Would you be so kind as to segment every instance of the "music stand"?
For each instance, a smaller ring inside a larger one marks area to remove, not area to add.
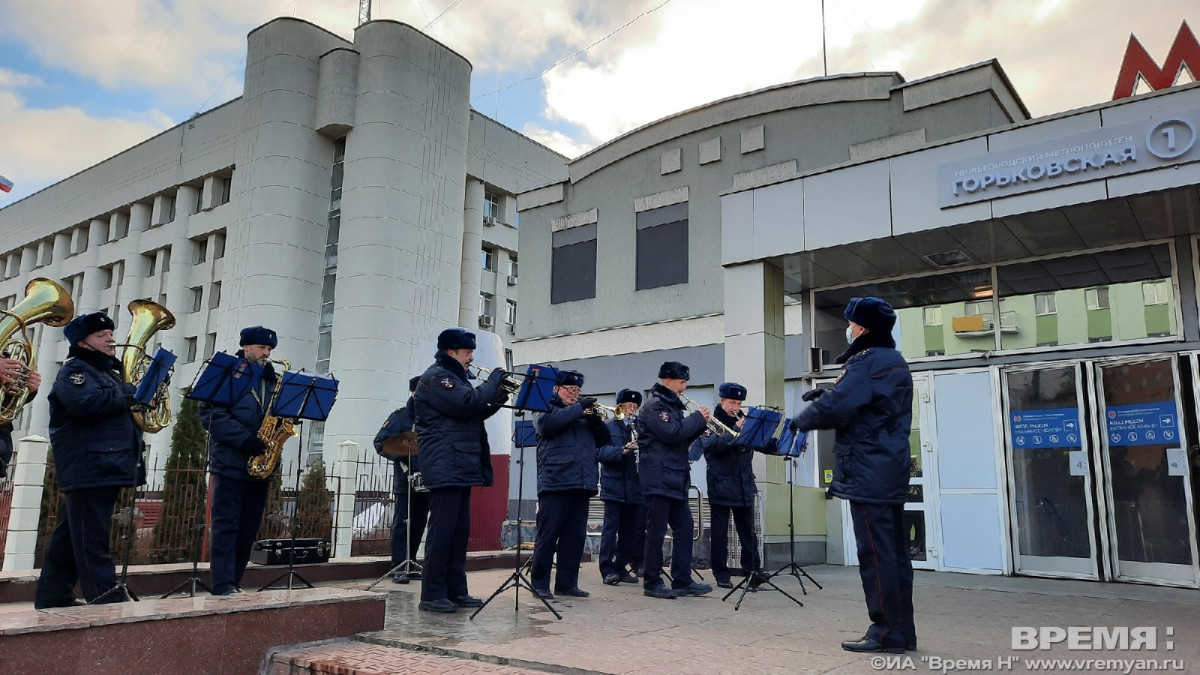
[[[338,381],[331,376],[318,376],[302,372],[286,371],[281,376],[278,393],[270,414],[280,417],[293,419],[298,428],[305,420],[323,421],[327,418],[336,398]],[[312,584],[302,577],[295,569],[296,547],[299,525],[298,513],[301,476],[304,470],[299,463],[296,470],[295,493],[297,500],[292,514],[290,551],[287,571],[259,589],[260,592],[273,588],[276,583],[287,578],[286,590],[293,589],[293,578],[303,582],[307,588],[313,588]],[[303,434],[298,432],[303,456]]]
[[[133,396],[142,406],[150,406],[161,385],[166,381],[177,358],[175,354],[163,348],[159,348],[143,373],[142,378]]]
[[[403,466],[406,474],[406,479],[408,486],[406,491],[407,509],[405,517],[405,560],[392,568],[383,575],[371,583],[365,590],[369,591],[385,579],[397,573],[408,575],[415,573],[423,573],[423,566],[414,560],[411,542],[412,538],[411,528],[412,524],[412,494],[416,485],[419,473],[411,471],[411,464],[399,461],[400,457],[393,458],[394,471],[399,470],[396,465]],[[411,463],[411,455],[407,458]]]
[[[824,588],[795,561],[794,493],[794,465],[796,461],[807,449],[807,432],[794,431],[786,427],[783,435],[781,433],[780,447],[782,448],[785,435],[792,437],[790,447],[786,448],[786,452],[779,452],[784,456],[789,498],[789,546],[790,562],[782,566],[767,577],[768,581],[781,574],[785,573],[795,577],[799,583],[803,594],[808,595],[803,579],[807,577],[819,590]],[[772,587],[779,588],[772,583]]]
[[[124,551],[122,557],[122,568],[117,583],[86,604],[99,604],[103,599],[112,594],[119,593],[123,596],[123,601],[141,601],[138,597],[129,587],[127,583],[128,568],[130,560],[133,535],[136,531],[135,527],[136,505],[136,487],[134,496],[128,509],[129,514],[127,526],[122,535],[124,543]],[[112,515],[113,520],[117,519],[120,513]]]
[[[522,428],[523,419],[515,425],[513,440],[519,454],[516,463],[518,467],[517,534],[515,565],[513,572],[502,583],[468,618],[472,620],[496,597],[509,588],[517,589],[514,595],[514,612],[519,611],[519,589],[524,587],[548,609],[559,620],[563,619],[561,615],[548,601],[535,593],[531,582],[525,575],[522,568],[522,529],[520,516],[523,499],[524,459],[525,448],[531,445],[536,448],[536,437],[530,438],[528,434],[520,434],[517,430]],[[557,369],[547,365],[531,365],[517,397],[516,403],[513,407],[518,410],[515,416],[523,418],[527,410],[542,412],[549,410],[549,402],[553,395],[554,384],[557,380]]]

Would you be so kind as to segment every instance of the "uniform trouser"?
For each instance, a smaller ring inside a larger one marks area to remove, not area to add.
[[[426,602],[467,596],[466,557],[470,531],[470,495],[471,487],[445,487],[430,490],[429,529],[426,541],[426,552],[422,579],[421,600]]]
[[[636,570],[644,549],[644,507],[640,504],[636,504],[613,501],[604,501],[604,520],[599,549],[599,570],[602,577],[611,574],[623,575],[631,568]],[[641,528],[641,536],[638,535],[639,524]]]
[[[271,481],[267,480],[240,480],[214,474],[212,478],[211,539],[210,577],[213,594],[222,594],[241,587],[242,579],[262,521]]]
[[[857,545],[859,568],[871,625],[866,634],[885,646],[903,648],[917,643],[913,614],[913,572],[909,556],[907,531],[903,523],[904,504],[888,505],[851,502],[850,506]]]
[[[109,546],[113,509],[121,487],[102,487],[77,489],[65,492],[65,504],[45,551],[42,568],[36,591],[35,608],[68,606],[74,602],[74,588],[78,582],[86,600],[90,602],[117,584],[115,569]],[[103,598],[102,603],[125,601],[124,594],[114,592]]]
[[[646,540],[644,557],[645,573],[643,580],[644,588],[649,589],[661,584],[663,560],[662,548],[668,524],[671,528],[673,539],[671,569],[672,587],[684,587],[691,584],[692,544],[694,522],[687,500],[655,495],[646,497]]]
[[[406,560],[415,560],[428,519],[430,496],[429,492],[406,491],[402,492],[396,491],[394,495],[394,518],[391,541],[391,566],[395,567]],[[411,498],[411,512],[408,506]]]
[[[570,490],[558,492],[547,492],[540,495],[537,517],[537,530],[530,576],[532,587],[541,590],[549,590],[551,571],[557,552],[557,569],[555,590],[570,590],[578,587],[579,569],[586,538],[588,507],[591,493],[583,490]]]
[[[757,542],[754,530],[753,507],[735,507],[710,504],[711,528],[711,567],[715,578],[720,581],[729,581],[731,573],[727,564],[728,554],[728,526],[731,511],[741,548],[740,562],[743,575],[759,569],[760,565]]]

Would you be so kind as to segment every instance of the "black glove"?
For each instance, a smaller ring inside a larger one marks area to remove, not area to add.
[[[763,446],[757,449],[764,454],[770,455],[774,455],[778,453],[778,440],[772,437],[767,439]]]
[[[793,432],[800,432],[801,430],[798,424],[795,419],[791,419],[788,423],[788,429]]]
[[[801,399],[807,402],[812,402],[819,398],[826,393],[825,389],[816,388],[802,394]]]
[[[597,401],[597,399],[593,397],[582,397],[578,399],[578,403],[585,409],[591,408]]]
[[[251,434],[242,444],[239,449],[243,454],[250,455],[258,455],[266,448],[265,444],[260,440],[256,434]]]
[[[503,378],[507,376],[508,372],[501,368],[493,369],[487,380],[487,382],[495,384],[498,386]]]
[[[139,403],[135,397],[137,389],[137,386],[131,383],[121,383],[121,392],[125,403],[130,406],[138,405]]]
[[[496,390],[496,394],[492,401],[492,405],[501,406],[507,403],[510,393],[501,387],[497,386]]]

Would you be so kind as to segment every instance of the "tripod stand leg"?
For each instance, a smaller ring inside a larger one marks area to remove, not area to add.
[[[473,620],[478,613],[484,609],[491,600],[510,587],[518,589],[517,593],[519,596],[519,589],[523,587],[527,589],[531,595],[541,601],[545,606],[558,620],[562,619],[561,614],[550,605],[549,601],[533,592],[533,588],[531,582],[519,571],[515,571],[486,601],[470,615],[469,619]]]

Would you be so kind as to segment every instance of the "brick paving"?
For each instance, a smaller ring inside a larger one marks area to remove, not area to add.
[[[340,642],[278,652],[272,658],[270,675],[307,675],[311,674],[352,675],[385,675],[395,673],[454,675],[480,674],[507,675],[522,675],[541,672],[473,660],[417,652],[360,642]]]

